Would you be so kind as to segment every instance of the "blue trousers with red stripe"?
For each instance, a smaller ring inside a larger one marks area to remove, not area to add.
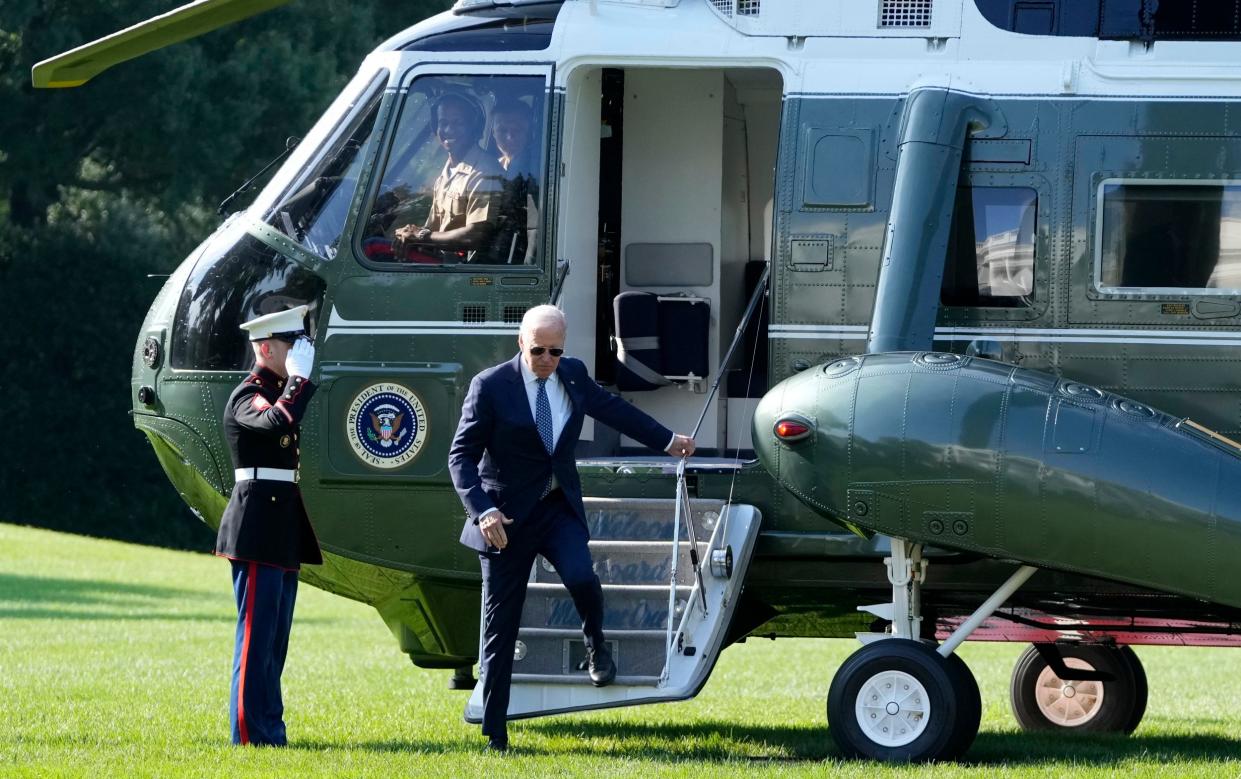
[[[286,658],[298,583],[298,572],[252,562],[232,560],[232,580],[238,610],[230,701],[232,743],[280,746],[287,745],[280,682]]]

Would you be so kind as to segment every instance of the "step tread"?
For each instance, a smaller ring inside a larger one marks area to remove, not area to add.
[[[651,540],[637,540],[603,539],[599,540],[591,539],[588,543],[591,549],[603,549],[636,550],[640,551],[649,547],[651,551],[664,550],[669,548],[671,544],[671,539]],[[683,538],[678,542],[678,546],[685,547],[691,546],[689,540]],[[709,547],[709,540],[700,539],[697,545],[701,548]]]
[[[666,584],[648,585],[602,584],[603,591],[618,594],[646,594],[655,595],[660,594],[667,596],[670,587]],[[527,594],[545,594],[562,593],[568,597],[568,590],[563,584],[546,582],[530,582],[527,586]],[[684,592],[688,593],[693,587],[692,583],[676,586],[678,593]]]
[[[667,634],[665,629],[617,629],[605,631],[605,640],[621,640],[625,639],[636,640],[656,638],[664,640]],[[520,627],[519,635],[538,637],[569,638],[582,638],[582,631],[568,628]]]
[[[583,671],[570,675],[541,674],[525,674],[513,673],[510,680],[514,684],[522,683],[531,684],[553,684],[593,686],[590,681],[587,673]],[[656,686],[660,680],[660,676],[635,675],[618,675],[611,686]]]

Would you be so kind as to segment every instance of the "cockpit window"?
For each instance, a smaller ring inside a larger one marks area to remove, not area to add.
[[[360,244],[363,256],[371,262],[415,267],[467,265],[541,266],[540,224],[545,162],[545,82],[543,76],[425,76],[414,80],[405,101],[379,187],[364,224]]]
[[[377,114],[388,75],[386,71],[378,74],[357,102],[360,109],[350,112],[343,127],[295,185],[286,191],[269,216],[269,223],[314,253],[330,261],[335,257],[349,207],[356,190],[362,166],[374,141]]]
[[[323,279],[248,234],[242,221],[236,221],[208,240],[186,283],[177,306],[170,349],[170,363],[173,368],[209,371],[246,370],[253,362],[253,353],[240,324],[256,317],[305,304],[309,304],[312,333],[318,317],[318,308],[326,287]]]

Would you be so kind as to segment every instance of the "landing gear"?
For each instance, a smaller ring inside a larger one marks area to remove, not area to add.
[[[473,690],[477,682],[473,674],[473,665],[455,668],[448,684],[448,689],[453,690]]]
[[[981,717],[981,700],[976,680],[964,662],[953,653],[961,643],[1037,570],[1030,566],[1022,566],[938,647],[920,639],[922,632],[920,589],[928,570],[919,545],[892,538],[892,555],[884,560],[892,590],[892,602],[858,607],[891,623],[891,633],[857,635],[865,645],[848,658],[838,670],[829,690],[827,709],[832,737],[846,756],[868,758],[890,762],[913,762],[956,759],[965,753],[976,737]]]
[[[832,736],[845,755],[894,762],[914,762],[955,758],[964,752],[976,736],[981,710],[977,684],[963,661],[942,658],[931,645],[908,639],[887,639],[866,645],[850,656],[835,674],[828,697],[827,710]]]
[[[1083,645],[1045,645],[1029,647],[1020,657],[1013,671],[1010,687],[1010,700],[1015,717],[1022,728],[1028,731],[1086,732],[1091,733],[1131,733],[1141,721],[1147,705],[1148,687],[1145,672],[1135,653],[1127,646]],[[1052,666],[1063,662],[1063,667],[1059,673]]]

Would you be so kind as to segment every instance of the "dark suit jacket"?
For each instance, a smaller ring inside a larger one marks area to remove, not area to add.
[[[230,559],[256,562],[292,570],[302,563],[322,564],[321,553],[296,483],[269,480],[247,480],[236,483],[221,520],[215,548],[216,554]],[[231,395],[224,414],[224,431],[234,467],[266,467],[293,470],[299,465],[300,422],[315,391],[315,384],[298,376],[286,381],[270,370],[256,369]]]
[[[553,472],[576,516],[586,524],[579,477],[576,469],[575,449],[586,414],[658,451],[663,451],[673,437],[671,431],[623,399],[604,390],[589,375],[582,361],[568,357],[562,358],[556,372],[573,408],[553,453],[549,455],[538,434],[523,381],[519,356],[482,372],[472,379],[449,455],[450,474],[468,515],[460,537],[461,543],[480,552],[489,551],[478,527],[479,516],[495,507],[515,522],[505,532],[521,533],[522,520],[530,514]]]

